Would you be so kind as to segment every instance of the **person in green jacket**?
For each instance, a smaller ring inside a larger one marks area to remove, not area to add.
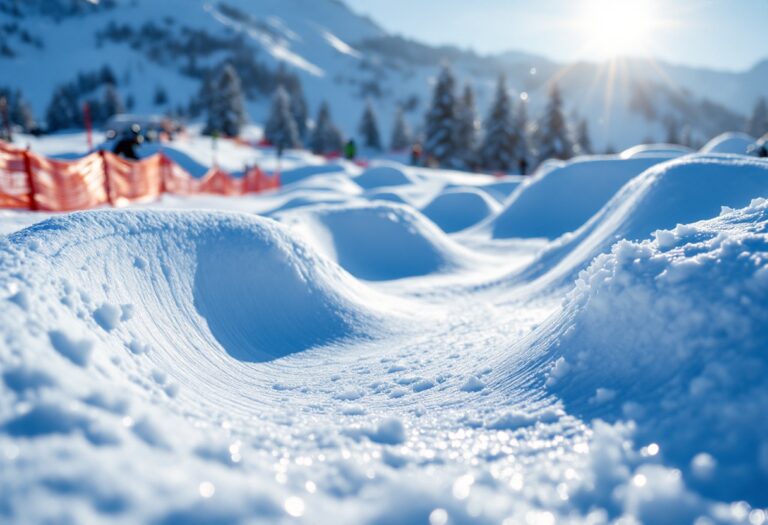
[[[350,160],[354,160],[356,156],[357,152],[357,147],[354,139],[350,139],[345,145],[344,150],[344,154],[346,159]]]

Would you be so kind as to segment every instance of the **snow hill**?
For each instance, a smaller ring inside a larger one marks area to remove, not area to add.
[[[227,60],[234,62],[250,91],[249,109],[255,123],[265,121],[269,98],[267,78],[280,63],[297,73],[303,81],[313,117],[322,99],[330,102],[334,117],[348,134],[354,134],[366,99],[374,101],[387,138],[395,105],[404,105],[412,128],[420,128],[429,99],[432,80],[441,61],[453,62],[461,79],[473,82],[477,90],[481,116],[485,115],[498,73],[505,72],[515,93],[528,92],[533,115],[543,109],[549,82],[556,77],[563,88],[567,112],[575,112],[588,119],[596,147],[626,147],[652,137],[659,141],[666,135],[664,122],[670,118],[690,125],[693,139],[702,143],[725,129],[742,129],[745,116],[768,84],[768,61],[742,73],[721,72],[633,60],[623,61],[620,78],[613,78],[605,64],[561,64],[534,55],[512,52],[489,57],[448,47],[436,48],[386,33],[375,22],[354,13],[340,0],[268,0],[255,3],[247,0],[103,0],[97,3],[84,0],[40,0],[0,3],[0,22],[6,30],[0,38],[0,66],[5,73],[2,84],[22,89],[40,119],[56,85],[75,80],[78,73],[98,72],[105,64],[113,68],[120,92],[134,99],[133,112],[160,113],[186,105],[199,89],[203,71]],[[157,88],[167,91],[167,101],[155,102]]]
[[[615,418],[630,416],[638,423],[638,439],[659,443],[667,459],[679,465],[691,465],[693,484],[708,495],[722,498],[751,497],[766,501],[760,490],[768,481],[765,435],[753,424],[768,404],[768,360],[762,343],[768,335],[768,270],[763,261],[768,248],[768,200],[760,199],[739,210],[725,209],[718,218],[655,232],[654,239],[641,242],[620,241],[608,253],[597,258],[580,277],[568,300],[559,323],[556,343],[550,346],[553,365],[548,381],[549,388],[564,400],[567,407],[588,417]],[[693,499],[683,497],[676,512],[681,523],[692,511]],[[649,468],[649,485],[662,482],[651,478],[660,475]]]
[[[639,240],[647,238],[656,230],[673,228],[677,224],[685,224],[717,215],[722,206],[744,207],[756,196],[768,195],[768,166],[764,161],[728,155],[703,154],[670,161],[651,168],[631,180],[604,206],[581,227],[560,237],[543,251],[523,273],[528,278],[545,275],[547,280],[554,279],[560,284],[574,280],[577,275],[594,257],[608,250],[618,239]]]
[[[164,195],[160,201],[70,214],[0,211],[0,523],[291,524],[627,524],[763,524],[768,516],[768,446],[763,423],[768,404],[768,161],[731,153],[685,153],[658,146],[546,165],[529,181],[381,163],[366,169],[344,161],[325,161],[304,151],[286,154],[286,184],[278,191],[238,197]],[[505,227],[520,228],[521,237],[494,238],[491,226],[527,199],[538,203]],[[268,161],[264,151],[222,141],[224,162]],[[208,138],[180,137],[172,146],[202,165],[213,160],[204,151]],[[83,144],[82,135],[43,137],[35,146],[71,157],[66,145]],[[524,235],[540,221],[550,228],[552,238]],[[560,204],[564,218],[560,225],[545,220]],[[566,205],[559,187],[578,188],[579,182],[591,191],[570,191]]]

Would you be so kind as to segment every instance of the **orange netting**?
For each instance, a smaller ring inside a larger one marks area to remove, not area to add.
[[[130,161],[108,152],[95,153],[74,161],[53,160],[16,148],[0,141],[0,208],[21,208],[50,211],[70,211],[90,208],[104,204],[123,205],[138,201],[156,199],[164,193],[187,195],[205,193],[232,196],[280,188],[280,174],[266,175],[257,167],[248,170],[242,178],[236,178],[219,168],[211,168],[201,180],[195,179],[185,170],[162,153],[156,154],[140,161]]]

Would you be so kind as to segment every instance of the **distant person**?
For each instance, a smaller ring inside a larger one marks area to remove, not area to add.
[[[354,160],[356,156],[357,152],[357,147],[354,139],[350,139],[345,145],[344,150],[344,155],[347,160]]]
[[[768,158],[768,142],[767,142],[763,144],[758,148],[757,153],[759,158]]]
[[[528,166],[528,162],[525,158],[521,158],[519,161],[519,169],[520,175],[525,175],[527,174]]]
[[[143,138],[140,133],[141,129],[138,125],[134,124],[131,128],[129,132],[123,134],[123,135],[117,142],[113,148],[112,152],[117,155],[127,159],[135,160],[139,160],[137,148],[143,141]]]
[[[421,164],[422,151],[422,147],[420,143],[415,143],[411,149],[411,165],[416,166],[420,166]]]

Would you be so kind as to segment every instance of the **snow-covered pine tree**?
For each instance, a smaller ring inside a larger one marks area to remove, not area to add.
[[[564,160],[573,156],[573,142],[570,136],[567,122],[563,113],[561,93],[557,85],[553,84],[549,94],[549,100],[542,120],[538,128],[537,141],[540,162],[552,158]]]
[[[17,90],[12,98],[10,102],[9,113],[10,121],[18,126],[20,126],[24,132],[31,132],[37,127],[31,108],[24,98],[20,90]]]
[[[310,137],[310,147],[314,154],[326,154],[330,153],[341,152],[344,144],[342,133],[338,127],[333,123],[329,107],[327,102],[323,101],[320,106],[314,128]]]
[[[269,118],[266,123],[264,133],[267,140],[274,146],[280,148],[300,148],[301,144],[298,132],[298,128],[290,108],[290,98],[284,87],[278,86],[274,94]]]
[[[768,133],[768,103],[765,97],[760,97],[754,107],[751,117],[748,122],[747,131],[749,134],[756,138],[761,138],[766,133]]]
[[[583,155],[589,155],[593,153],[593,150],[587,122],[586,119],[580,119],[577,127],[576,138],[576,153]]]
[[[306,100],[301,83],[298,77],[295,77],[296,81],[293,88],[290,93],[291,108],[291,112],[296,122],[299,135],[302,140],[306,138],[308,128],[307,123],[309,116],[308,106]]]
[[[521,168],[525,168],[526,174],[532,166],[531,162],[535,154],[531,147],[531,141],[529,135],[529,125],[527,104],[527,100],[519,100],[514,114],[513,123],[516,136],[515,145],[513,151],[514,158],[518,163]],[[522,162],[526,166],[520,166]]]
[[[392,131],[390,143],[390,149],[397,152],[404,151],[411,147],[412,141],[412,134],[406,121],[402,107],[398,107]]]
[[[515,152],[519,136],[512,115],[511,100],[507,88],[505,76],[499,76],[495,97],[487,117],[484,123],[484,136],[479,151],[479,158],[481,166],[485,169],[495,171],[509,171],[516,164]]]
[[[107,84],[104,92],[104,96],[102,104],[103,120],[106,120],[115,115],[120,114],[125,112],[125,107],[119,94],[114,84]]]
[[[71,85],[67,84],[56,87],[46,110],[46,124],[49,131],[56,131],[64,129],[82,126],[82,115],[78,100],[78,95]]]
[[[211,85],[212,89],[207,98],[207,110],[208,114],[206,124],[203,133],[210,135],[217,133],[232,137],[239,135],[247,119],[240,80],[236,70],[229,64],[225,64]]]
[[[455,80],[453,72],[450,66],[444,65],[438,77],[434,90],[430,108],[426,114],[424,134],[425,134],[424,151],[428,158],[432,158],[441,164],[448,165],[454,157],[456,149],[455,144],[456,109]]]
[[[308,128],[307,123],[309,116],[308,106],[306,100],[300,78],[296,75],[288,71],[283,63],[281,63],[276,74],[276,85],[284,87],[288,94],[290,99],[290,109],[296,123],[300,139],[304,141],[307,137]]]
[[[369,100],[366,104],[358,129],[359,134],[362,138],[362,145],[366,148],[378,151],[382,150],[382,145],[376,117],[372,104]]]
[[[477,165],[477,138],[479,129],[479,125],[475,102],[474,92],[471,85],[467,84],[462,95],[457,102],[456,123],[454,140],[455,148],[455,155],[452,165],[461,169],[471,169]]]

